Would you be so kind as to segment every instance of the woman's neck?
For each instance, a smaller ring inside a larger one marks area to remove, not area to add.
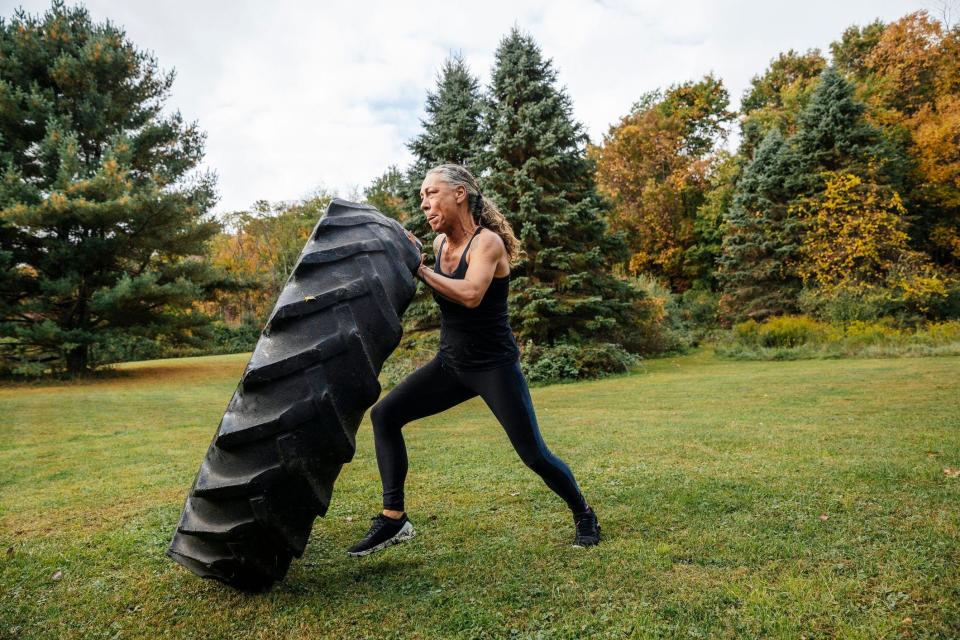
[[[467,221],[460,219],[454,227],[446,232],[447,241],[455,247],[459,247],[467,243],[474,234],[479,226],[471,218]]]

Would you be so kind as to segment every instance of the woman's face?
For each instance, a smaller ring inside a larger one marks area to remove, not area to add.
[[[425,214],[429,225],[434,232],[443,232],[452,227],[457,218],[459,209],[466,200],[466,189],[462,186],[452,187],[444,180],[440,174],[433,173],[426,176],[421,187],[421,208]]]

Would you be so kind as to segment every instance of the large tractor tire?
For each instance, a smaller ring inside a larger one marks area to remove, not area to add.
[[[363,414],[380,396],[378,375],[384,362],[400,342],[402,331],[400,319],[417,289],[414,274],[421,256],[400,225],[371,207],[334,199],[313,231],[264,328],[195,479],[166,555],[200,576],[215,579],[242,590],[265,590],[285,576],[292,558],[303,554],[316,516],[326,515],[337,475],[355,453],[355,436]]]

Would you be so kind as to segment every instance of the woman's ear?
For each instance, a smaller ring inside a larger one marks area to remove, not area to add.
[[[467,193],[465,187],[462,185],[457,185],[456,190],[455,201],[459,204],[463,202],[467,199]]]

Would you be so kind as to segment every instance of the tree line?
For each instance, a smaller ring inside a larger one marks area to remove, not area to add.
[[[960,144],[960,32],[918,11],[892,23],[849,27],[831,47],[829,59],[817,50],[781,53],[756,77],[734,112],[722,81],[712,75],[645,93],[597,144],[591,144],[552,63],[530,35],[515,27],[498,44],[488,86],[482,87],[461,55],[446,59],[427,98],[421,133],[407,143],[415,161],[408,167],[389,167],[367,187],[361,197],[426,241],[430,232],[419,209],[419,185],[427,169],[443,162],[463,163],[479,178],[484,195],[497,202],[519,237],[522,253],[512,272],[511,319],[529,366],[558,370],[614,370],[633,356],[669,347],[659,336],[677,303],[689,322],[711,325],[802,312],[832,320],[888,316],[902,323],[960,315]],[[333,195],[322,191],[295,203],[258,202],[250,209],[214,219],[215,177],[198,171],[205,139],[196,124],[162,112],[174,77],[110,23],[94,23],[86,10],[56,0],[42,17],[18,11],[0,24],[0,368],[7,373],[89,372],[96,364],[148,352],[148,345],[202,349],[215,335],[249,348],[314,223]],[[409,332],[437,327],[436,305],[422,290],[404,318]],[[739,148],[731,153],[725,146],[733,127],[740,127]]]

